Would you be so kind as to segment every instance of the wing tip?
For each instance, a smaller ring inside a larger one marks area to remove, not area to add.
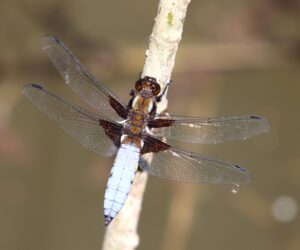
[[[43,86],[37,84],[31,83],[33,84],[29,84],[22,87],[22,94],[26,96],[29,89],[36,88],[34,89],[44,90]]]
[[[260,129],[258,134],[268,132],[270,128],[270,124],[267,119],[261,116],[255,115],[250,115],[250,119],[259,121],[260,123]]]
[[[36,84],[32,83],[34,84],[31,84],[29,85],[35,88],[43,90],[44,89],[43,86]]]
[[[46,34],[48,35],[45,35],[41,37],[42,43],[43,46],[41,47],[45,50],[46,50],[52,46],[49,42],[60,43],[60,41],[57,37],[50,35]]]
[[[242,172],[243,173],[243,177],[244,177],[242,181],[239,183],[237,184],[242,184],[244,185],[249,184],[253,182],[253,177],[250,172],[246,169],[238,165],[234,165],[234,167],[238,169],[238,171]]]
[[[45,39],[46,40],[51,40],[58,41],[59,39],[55,36],[48,34],[44,35],[40,38],[43,40]]]
[[[265,118],[255,115],[250,115],[250,116],[251,119],[255,119],[260,120]]]
[[[244,173],[248,172],[248,170],[238,165],[234,165],[234,166],[243,172],[246,172]]]

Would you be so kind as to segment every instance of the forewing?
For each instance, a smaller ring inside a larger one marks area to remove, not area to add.
[[[112,139],[108,136],[104,127],[99,124],[104,121],[112,125],[110,128],[110,134],[114,131],[116,136],[121,132],[122,126],[111,121],[105,116],[99,117],[94,114],[68,103],[61,98],[52,93],[40,86],[35,84],[31,85],[28,85],[23,88],[23,94],[42,111],[50,117],[58,122],[58,123],[64,130],[85,147],[101,155],[110,156],[116,153],[117,148]]]
[[[268,131],[269,127],[267,120],[261,117],[251,115],[251,116],[222,117],[216,118],[197,118],[191,117],[169,116],[159,116],[149,123],[149,127],[153,127],[153,133],[157,136],[172,140],[177,140],[190,143],[204,143],[208,144],[219,143],[227,141],[245,139]]]
[[[251,174],[246,169],[231,163],[199,155],[194,153],[188,152],[172,147],[167,150],[163,150],[156,153],[148,153],[141,156],[140,167],[151,175],[174,180],[186,182],[208,183],[227,184],[235,184],[237,185],[250,183],[252,179]],[[149,158],[152,159],[150,164],[147,163]]]
[[[116,96],[111,93],[103,84],[98,81],[83,67],[79,61],[63,43],[58,38],[50,36],[44,36],[43,39],[43,47],[46,51],[49,57],[57,69],[65,80],[66,84],[72,88],[74,92],[80,96],[85,102],[101,113],[105,113],[114,120],[120,120],[120,116],[125,119],[127,115],[126,107],[118,100]]]

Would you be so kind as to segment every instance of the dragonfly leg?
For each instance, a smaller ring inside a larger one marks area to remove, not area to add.
[[[131,89],[129,93],[130,96],[133,97],[135,96],[135,90],[133,89]]]
[[[142,73],[144,72],[140,71],[139,74],[139,78],[137,79],[141,79],[142,77]]]
[[[172,82],[172,80],[169,80],[166,84],[162,92],[159,96],[156,97],[156,102],[160,102],[162,99],[162,98],[168,89]]]

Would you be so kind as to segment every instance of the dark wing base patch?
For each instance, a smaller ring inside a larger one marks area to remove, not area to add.
[[[171,148],[171,146],[159,140],[154,138],[154,137],[147,135],[142,139],[144,139],[144,143],[143,147],[141,151],[141,154],[152,153],[150,152],[158,153],[156,152],[167,150]]]
[[[126,108],[114,98],[111,96],[109,96],[109,102],[111,106],[116,112],[119,116],[125,119],[127,119],[128,115],[129,112],[127,108]]]
[[[149,128],[155,128],[168,127],[172,125],[175,121],[176,120],[168,119],[152,119],[154,120],[150,120],[147,124]]]
[[[123,127],[120,125],[104,120],[100,119],[99,121],[99,125],[104,129],[105,133],[113,142],[115,146],[120,147],[120,144]]]

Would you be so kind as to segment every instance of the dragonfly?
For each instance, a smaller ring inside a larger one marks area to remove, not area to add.
[[[200,183],[206,183],[229,184],[237,186],[252,182],[252,177],[248,170],[238,165],[228,162],[190,152],[185,151],[171,145],[174,140],[190,143],[214,144],[232,140],[245,139],[268,131],[269,125],[265,118],[254,115],[208,118],[177,116],[157,113],[157,105],[161,100],[168,86],[162,89],[154,77],[147,76],[141,77],[135,83],[134,89],[130,93],[129,103],[125,105],[122,101],[83,67],[80,62],[58,37],[46,36],[42,40],[44,49],[52,62],[64,79],[67,85],[85,102],[90,106],[91,111],[70,103],[38,84],[31,84],[24,86],[22,91],[25,96],[43,112],[58,123],[61,128],[86,148],[100,155],[109,157],[116,155],[106,187],[104,198],[104,216],[105,226],[108,226],[121,210],[126,201],[136,174],[138,170],[145,171],[151,175],[178,181]]]

